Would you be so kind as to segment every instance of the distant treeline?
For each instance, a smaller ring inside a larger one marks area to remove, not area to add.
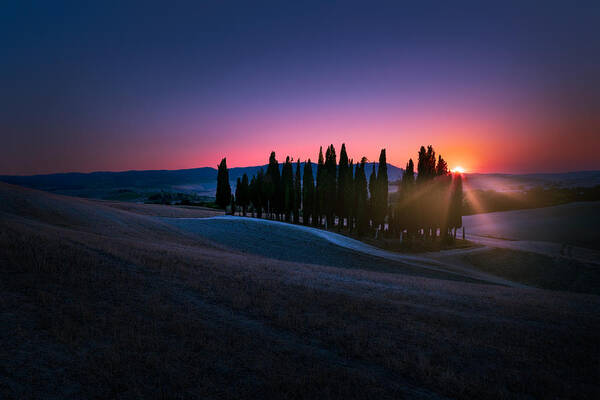
[[[592,187],[576,187],[572,188],[554,187],[547,187],[537,186],[528,190],[505,192],[499,192],[492,190],[470,190],[464,201],[464,215],[468,215],[480,213],[544,207],[552,206],[574,202],[585,201],[600,201],[600,185]]]
[[[250,180],[245,173],[237,182],[235,196],[231,190],[225,157],[218,166],[216,202],[223,209],[230,208],[233,214],[238,207],[245,216],[248,211],[260,218],[265,214],[270,218],[294,223],[349,231],[360,236],[369,234],[395,236],[407,239],[415,237],[431,238],[439,235],[448,238],[456,236],[456,228],[462,227],[462,180],[460,174],[452,174],[448,171],[447,164],[440,155],[437,159],[433,146],[421,147],[418,156],[418,173],[416,177],[413,159],[408,160],[399,191],[389,197],[386,155],[385,149],[381,150],[377,170],[374,163],[367,181],[367,160],[364,156],[355,164],[353,160],[348,158],[345,144],[342,144],[338,163],[334,146],[330,145],[324,154],[320,147],[315,180],[310,159],[305,162],[302,175],[300,159],[296,160],[294,172],[293,160],[288,156],[280,171],[275,153],[271,152],[266,172],[261,169]]]

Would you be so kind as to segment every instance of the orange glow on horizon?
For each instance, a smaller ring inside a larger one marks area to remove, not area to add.
[[[459,166],[457,166],[452,169],[451,168],[451,172],[456,173],[464,174],[466,171],[463,167]]]

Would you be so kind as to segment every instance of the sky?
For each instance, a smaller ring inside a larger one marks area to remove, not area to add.
[[[0,174],[21,174],[213,167],[225,156],[230,167],[266,164],[272,149],[281,162],[287,157],[316,160],[320,146],[346,144],[350,158],[376,160],[381,148],[386,148],[388,162],[401,167],[424,145],[432,144],[452,168],[460,165],[469,172],[531,173],[600,169],[600,2],[586,2],[435,2],[363,1],[274,2],[217,0],[186,2],[95,2],[27,1],[3,2],[0,19]]]

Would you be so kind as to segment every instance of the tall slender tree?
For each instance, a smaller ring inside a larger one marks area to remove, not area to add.
[[[229,175],[227,166],[226,162],[226,158],[223,158],[218,166],[217,182],[216,199],[216,203],[220,208],[225,209],[230,204],[231,200],[231,187],[229,181]]]
[[[266,206],[269,217],[272,217],[273,212],[279,212],[279,202],[280,178],[279,165],[274,150],[270,155],[266,174],[264,178],[263,191],[265,198]]]
[[[409,241],[418,228],[418,218],[417,220],[418,209],[414,191],[415,183],[415,178],[414,165],[412,157],[407,164],[402,177],[400,194],[401,194],[400,210],[398,215],[401,231],[406,230],[406,237]]]
[[[322,214],[324,207],[323,207],[325,200],[325,188],[324,190],[325,182],[325,164],[323,154],[322,147],[321,145],[319,152],[317,168],[315,199],[315,212],[313,216],[313,225],[317,226],[321,225]]]
[[[369,178],[368,189],[369,187],[369,193],[368,212],[369,218],[372,222],[373,228],[376,228],[375,225],[374,217],[377,200],[378,195],[377,184],[377,178],[375,166],[373,162],[371,174]]]
[[[248,206],[250,205],[249,186],[248,177],[246,173],[244,173],[241,181],[240,200],[239,198],[238,203],[242,208],[243,217],[244,216],[246,216]]]
[[[447,164],[445,160],[443,159],[441,155],[439,155],[438,161],[436,167],[436,175],[439,176],[445,176],[449,173]]]
[[[294,180],[294,193],[293,216],[293,220],[295,224],[299,223],[300,212],[302,199],[302,185],[301,172],[300,168],[301,168],[300,160],[298,157],[296,165],[296,170]]]
[[[281,184],[283,189],[283,212],[285,216],[285,221],[290,223],[291,215],[293,209],[293,205],[295,198],[294,190],[293,173],[293,168],[290,157],[288,156],[282,168],[281,180]]]
[[[385,223],[385,218],[388,211],[388,196],[389,192],[388,185],[388,179],[386,155],[386,150],[382,148],[379,159],[377,178],[375,189],[377,193],[373,217],[375,221],[375,228],[378,229]]]
[[[260,168],[255,176],[251,180],[249,192],[250,192],[250,199],[252,203],[253,207],[257,214],[258,219],[262,217],[262,210],[264,206],[264,175],[263,170],[264,169]]]
[[[347,186],[349,181],[347,177],[349,173],[348,158],[345,144],[342,144],[340,152],[339,165],[337,173],[337,208],[336,212],[338,216],[338,228],[342,229],[344,225],[344,222],[348,215],[348,188]]]
[[[345,191],[344,195],[346,203],[347,217],[348,222],[347,225],[349,231],[352,231],[354,225],[354,221],[356,213],[355,207],[354,184],[354,164],[352,158],[349,163],[348,170],[346,176]]]
[[[325,164],[325,198],[324,209],[327,221],[327,227],[330,228],[334,226],[334,222],[336,207],[336,199],[337,195],[336,184],[336,175],[337,170],[336,153],[333,144],[331,144],[326,151]]]
[[[241,195],[242,188],[241,179],[238,177],[236,181],[235,197],[237,205],[240,206],[241,204],[242,193]]]
[[[456,238],[456,230],[462,227],[463,200],[463,196],[462,177],[460,173],[453,174],[452,190],[452,194],[450,208],[450,221],[449,225],[454,231],[454,238]]]
[[[302,189],[303,191],[302,202],[303,224],[307,226],[310,222],[311,217],[314,219],[315,196],[314,179],[312,169],[312,164],[310,158],[305,163],[304,168]]]
[[[364,156],[359,163],[361,164],[356,166],[355,181],[356,217],[357,232],[360,237],[366,234],[369,228],[368,201],[367,184],[365,170],[367,160]]]

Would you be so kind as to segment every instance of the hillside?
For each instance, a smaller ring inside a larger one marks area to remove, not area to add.
[[[600,388],[597,379],[598,358],[597,333],[600,328],[600,300],[598,296],[475,283],[403,274],[401,269],[387,272],[320,265],[316,259],[310,264],[239,251],[179,228],[161,217],[163,209],[143,205],[122,209],[117,204],[71,198],[0,183],[0,349],[0,397],[5,398],[348,398],[593,398]],[[190,210],[183,208],[171,217],[189,217]]]

